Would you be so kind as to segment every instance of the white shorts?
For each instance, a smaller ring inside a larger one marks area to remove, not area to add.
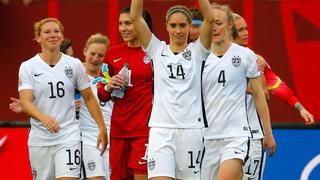
[[[148,156],[148,178],[163,176],[180,179],[187,180],[200,180],[200,164],[202,157],[203,147],[201,129],[184,129],[162,128],[155,128],[151,127],[149,135]]]
[[[205,151],[204,156],[201,167],[202,167],[201,172],[201,179],[207,180],[212,179],[217,179],[218,172],[220,164],[224,161],[232,159],[239,159],[243,161],[244,163],[247,158],[248,150],[248,137],[231,137],[233,138],[229,138],[204,140]]]
[[[94,146],[86,144],[83,144],[83,158],[82,156],[83,161],[83,165],[81,171],[81,179],[84,179],[92,177],[104,177],[105,180],[109,180],[110,176],[109,163],[109,149],[107,149],[101,157],[100,154],[101,151]]]
[[[29,155],[32,171],[33,179],[36,180],[48,179],[49,180],[63,177],[80,178],[81,154],[81,146],[80,142],[74,142],[72,143],[59,145],[49,146],[28,146],[29,151]]]
[[[245,162],[243,168],[244,171],[243,176],[243,180],[262,180],[265,163],[266,152],[263,152],[263,150],[262,139],[250,139],[249,155],[249,159]]]

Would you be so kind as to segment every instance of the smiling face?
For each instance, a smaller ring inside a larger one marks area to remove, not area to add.
[[[91,76],[99,75],[100,69],[103,62],[104,58],[107,48],[105,44],[101,43],[91,43],[93,44],[89,44],[87,48],[84,49],[85,63],[85,64],[88,74],[93,75]]]
[[[235,28],[237,29],[238,35],[236,39],[235,40],[236,43],[243,46],[247,46],[248,44],[248,29],[246,21],[241,17],[237,18],[234,21]]]
[[[63,40],[63,36],[61,28],[59,24],[55,22],[51,21],[47,22],[46,22],[39,27],[39,31],[35,38],[37,42],[41,45],[42,49],[53,50],[59,50],[60,52],[60,46]]]
[[[130,42],[137,41],[137,37],[136,32],[134,29],[134,27],[132,21],[130,17],[130,14],[126,13],[121,13],[119,17],[119,31],[122,37],[125,42]]]
[[[167,23],[167,30],[169,34],[170,40],[170,44],[172,43],[179,46],[187,44],[187,42],[190,30],[190,23],[187,17],[183,13],[177,12],[178,13],[174,13],[168,18]]]

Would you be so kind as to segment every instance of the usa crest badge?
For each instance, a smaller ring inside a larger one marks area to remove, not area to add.
[[[238,56],[233,56],[232,60],[232,64],[236,67],[240,66],[241,62],[241,58]]]
[[[187,49],[185,49],[187,50],[182,53],[183,58],[189,61],[191,61],[191,57],[192,53],[191,50]]]
[[[97,164],[93,161],[89,161],[88,164],[88,168],[92,171],[95,169],[96,165]]]
[[[72,78],[73,74],[73,69],[69,66],[67,67],[65,67],[65,74],[68,78]]]
[[[148,166],[149,170],[153,170],[155,167],[156,163],[154,159],[153,158],[149,159],[148,164]]]

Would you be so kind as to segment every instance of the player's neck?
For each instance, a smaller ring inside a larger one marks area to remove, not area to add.
[[[44,50],[39,54],[42,59],[49,65],[53,65],[57,64],[60,59],[62,55],[63,54],[59,51],[54,51]]]
[[[134,41],[130,41],[126,44],[128,44],[128,47],[136,48],[141,47],[141,44],[139,40],[132,40]]]
[[[174,53],[179,53],[183,51],[188,45],[187,43],[179,45],[172,43],[170,43],[169,48],[170,46],[170,50]]]
[[[225,41],[225,42],[217,44],[218,43],[212,43],[211,50],[211,52],[217,56],[223,56],[228,50],[231,46],[232,45],[232,41]]]
[[[100,71],[96,72],[91,71],[87,71],[87,74],[91,76],[97,78],[95,77],[99,77],[100,73]]]

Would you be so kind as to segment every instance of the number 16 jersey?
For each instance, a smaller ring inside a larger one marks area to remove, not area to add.
[[[19,83],[18,90],[20,91],[26,89],[32,90],[33,96],[33,103],[43,113],[56,119],[61,129],[60,129],[58,133],[50,133],[43,125],[40,121],[31,117],[30,124],[31,122],[31,129],[29,134],[28,145],[31,146],[48,146],[60,144],[77,141],[80,141],[79,121],[75,117],[75,110],[74,99],[75,89],[82,90],[90,87],[88,78],[86,74],[83,66],[80,60],[74,58],[63,54],[57,64],[53,67],[51,67],[41,59],[41,57],[37,54],[32,58],[22,63],[19,72]]]

